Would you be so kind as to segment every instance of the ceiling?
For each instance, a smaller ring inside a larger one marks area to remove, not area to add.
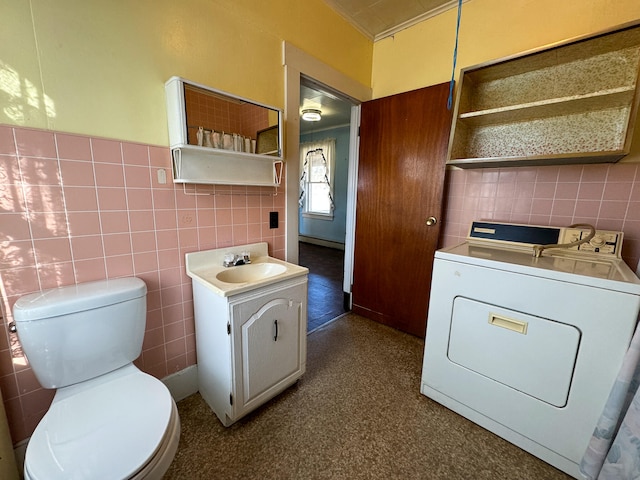
[[[302,78],[300,89],[300,115],[302,115],[302,111],[306,109],[313,109],[321,111],[322,119],[317,122],[312,122],[300,120],[300,133],[305,134],[313,131],[324,130],[350,124],[350,115],[352,103],[326,91],[322,87]]]
[[[397,32],[445,11],[458,6],[458,0],[324,0],[327,5],[334,10],[365,35],[374,41],[390,36]],[[302,79],[300,93],[300,114],[305,108],[321,110],[323,118],[318,122],[312,122],[300,121],[300,133],[304,134],[314,131],[323,130],[349,124],[350,120],[350,112],[352,103],[326,91],[324,87],[306,79]]]
[[[375,41],[392,35],[397,32],[443,12],[458,5],[458,0],[324,0],[324,2],[369,38]]]

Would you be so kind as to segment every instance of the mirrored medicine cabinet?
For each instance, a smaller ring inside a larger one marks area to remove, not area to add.
[[[178,77],[172,77],[165,83],[170,145],[172,156],[174,183],[187,183],[274,186],[279,186],[282,170],[282,112],[276,108],[261,104]]]

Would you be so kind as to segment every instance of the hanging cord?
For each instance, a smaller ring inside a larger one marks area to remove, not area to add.
[[[455,41],[455,45],[453,55],[453,62],[452,73],[449,90],[449,95],[447,105],[448,110],[451,110],[452,106],[453,98],[453,93],[455,74],[457,59],[458,41],[460,25],[461,14],[462,2],[464,0],[458,0],[458,11],[457,20]]]

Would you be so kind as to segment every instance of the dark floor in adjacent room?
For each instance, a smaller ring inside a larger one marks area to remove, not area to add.
[[[486,480],[507,479],[530,480],[565,480],[569,477],[533,456],[420,394],[420,382],[424,340],[350,313],[308,335],[306,373],[296,384],[228,428],[223,427],[198,392],[177,403],[182,426],[179,449],[165,479],[279,479],[365,479]]]
[[[345,313],[343,287],[344,251],[327,247],[299,241],[299,264],[309,268],[308,285],[308,332],[311,332],[328,322]]]

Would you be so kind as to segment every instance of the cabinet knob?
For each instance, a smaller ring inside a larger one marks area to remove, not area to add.
[[[432,226],[436,224],[437,222],[437,221],[436,217],[432,216],[431,216],[427,218],[426,223],[427,226]]]

